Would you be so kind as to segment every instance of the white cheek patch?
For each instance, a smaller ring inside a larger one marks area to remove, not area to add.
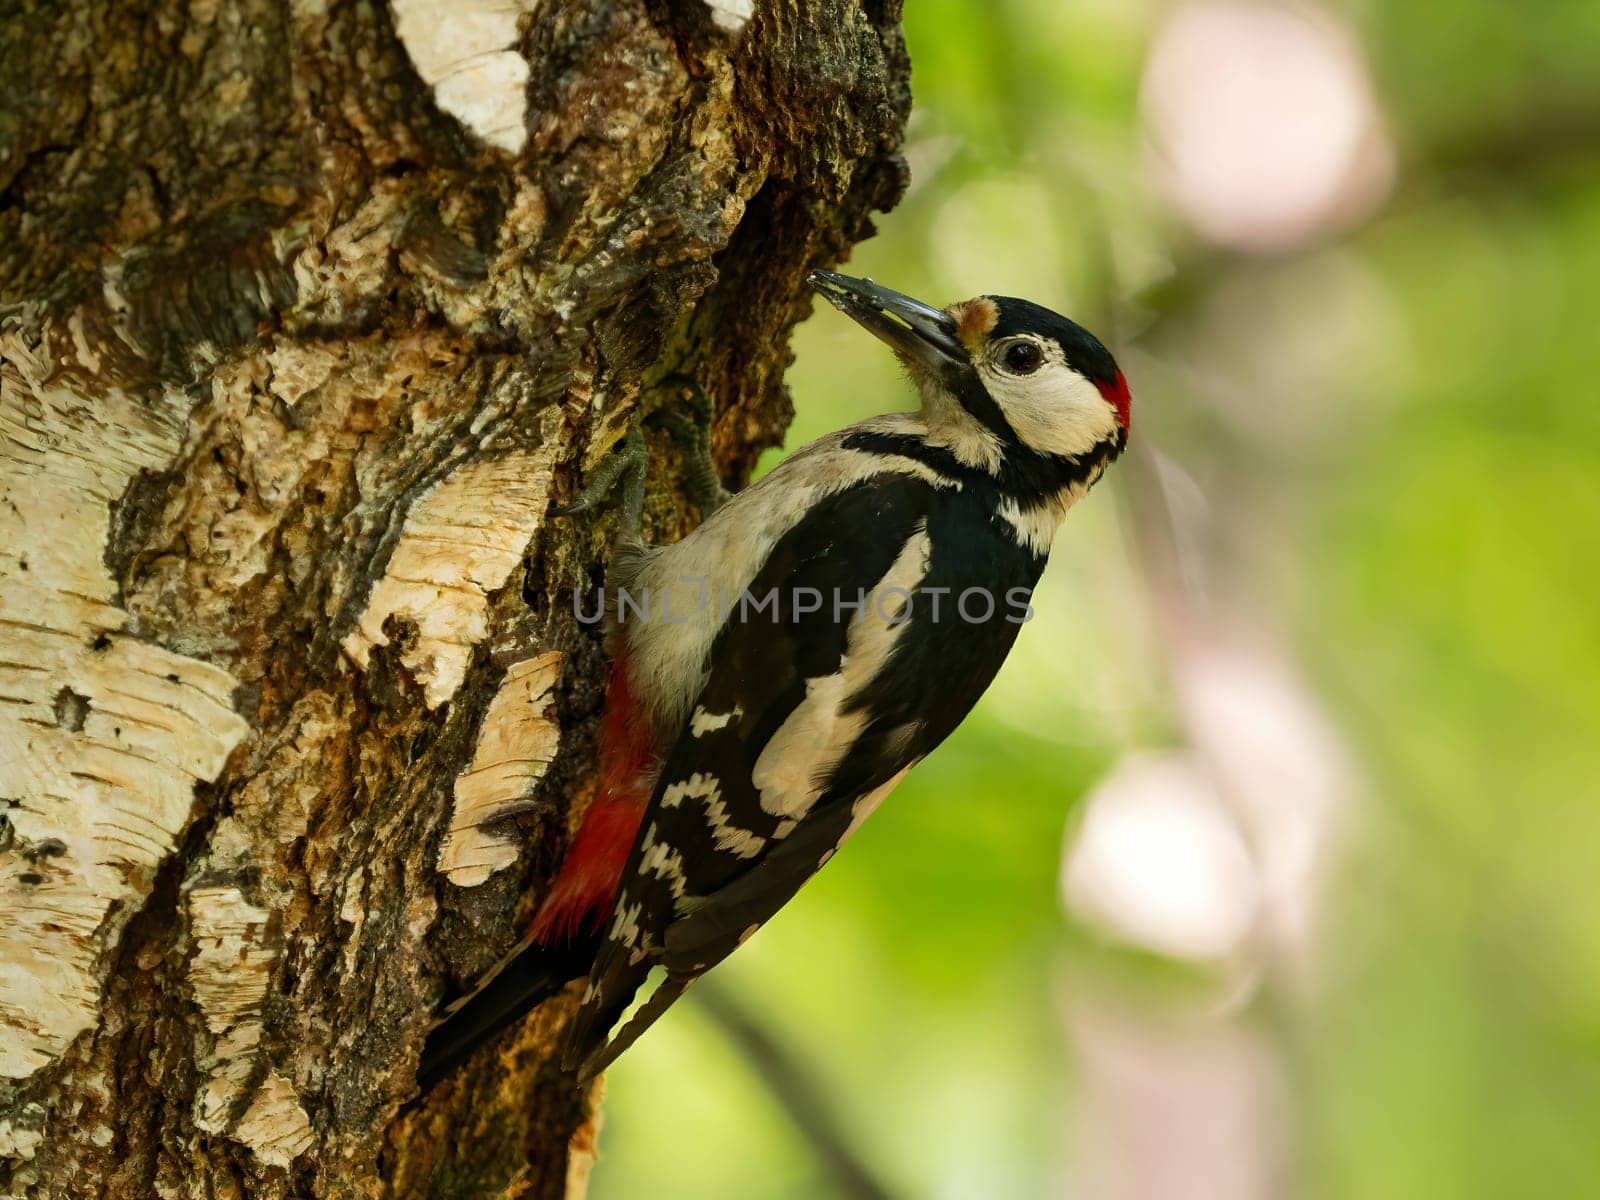
[[[981,368],[985,385],[1019,439],[1034,450],[1065,456],[1082,456],[1098,444],[1114,438],[1118,429],[1116,412],[1092,382],[1060,360],[1057,350],[1033,376],[1011,376],[989,365]]]

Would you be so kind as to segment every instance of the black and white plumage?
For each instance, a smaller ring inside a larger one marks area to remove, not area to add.
[[[590,985],[569,1034],[566,1062],[587,1078],[613,1060],[699,975],[722,959],[786,903],[915,763],[932,751],[970,711],[1009,652],[1058,525],[1126,444],[1130,401],[1126,383],[1105,347],[1074,323],[1028,301],[982,296],[941,311],[863,280],[815,271],[812,286],[895,350],[921,394],[921,410],[874,418],[807,445],[673,546],[649,549],[628,538],[610,580],[635,602],[617,600],[596,794],[524,941],[478,989],[451,1004],[429,1035],[417,1076],[426,1089],[536,1004],[586,972]],[[657,966],[666,978],[613,1037],[610,1033]],[[624,467],[614,459],[585,492],[602,493]],[[637,477],[624,511],[638,516]]]
[[[895,348],[922,396],[921,412],[875,418],[811,443],[717,511],[683,542],[634,554],[619,584],[649,604],[649,617],[625,617],[616,635],[640,721],[658,733],[661,765],[615,889],[582,1007],[569,1033],[568,1062],[590,1076],[613,1060],[700,974],[721,960],[789,900],[909,769],[949,735],[986,689],[1018,635],[1021,613],[1063,515],[1122,450],[1128,430],[1128,388],[1110,355],[1093,336],[1061,316],[1026,301],[986,296],[940,311],[868,282],[816,271],[810,281],[827,299]],[[654,967],[665,968],[665,981],[613,1039],[608,1036]]]

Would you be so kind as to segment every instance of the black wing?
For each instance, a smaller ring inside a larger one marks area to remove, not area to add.
[[[778,543],[748,592],[754,603],[733,608],[712,652],[712,670],[687,727],[669,754],[630,859],[581,1011],[569,1036],[568,1061],[593,1074],[614,1059],[701,973],[725,956],[788,901],[897,778],[952,730],[988,684],[1015,638],[1017,626],[999,610],[978,624],[955,619],[953,594],[944,597],[944,622],[923,620],[921,589],[979,584],[993,595],[1034,583],[1042,562],[994,530],[988,511],[968,498],[905,474],[885,472],[822,501]],[[665,967],[668,978],[614,1041],[594,1051],[655,965]],[[918,609],[918,620],[904,620],[901,601]],[[863,609],[844,607],[866,594]]]

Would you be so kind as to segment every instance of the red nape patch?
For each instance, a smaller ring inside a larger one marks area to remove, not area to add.
[[[598,790],[552,884],[533,921],[532,935],[542,944],[573,939],[607,918],[624,868],[653,789],[653,766],[656,750],[646,722],[636,713],[627,671],[619,656],[613,662],[608,681],[600,738]]]
[[[1131,397],[1128,385],[1122,372],[1118,369],[1114,382],[1097,381],[1096,385],[1107,402],[1114,407],[1118,415],[1119,424],[1125,432],[1130,429],[1131,411]]]

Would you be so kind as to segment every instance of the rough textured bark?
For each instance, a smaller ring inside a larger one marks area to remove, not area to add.
[[[0,950],[0,1193],[54,1197],[553,1196],[582,1190],[597,1122],[550,1056],[573,997],[550,1005],[486,1064],[411,1106],[415,1058],[436,996],[486,969],[514,939],[585,803],[603,650],[570,601],[601,578],[610,521],[547,519],[641,411],[679,399],[664,376],[693,374],[719,402],[714,438],[726,479],[737,484],[785,424],[788,329],[807,309],[803,269],[838,262],[901,191],[907,71],[893,0],[614,0],[135,0],[20,1],[0,16]],[[663,539],[686,527],[668,441],[657,435],[648,524]]]

